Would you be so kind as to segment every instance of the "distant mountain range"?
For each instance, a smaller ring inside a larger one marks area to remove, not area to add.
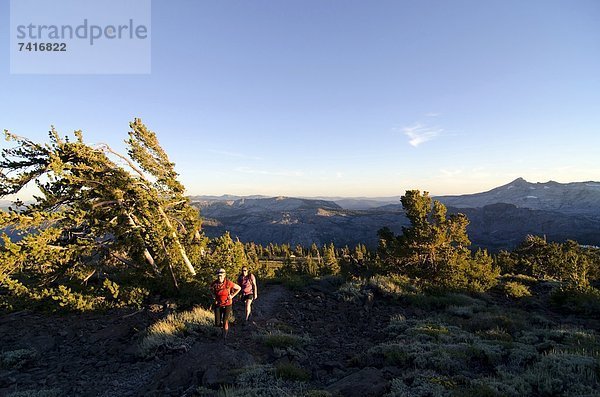
[[[397,233],[409,223],[402,209],[399,198],[316,198],[212,196],[192,196],[192,204],[199,208],[204,219],[204,232],[210,236],[218,236],[227,230],[242,241],[254,241],[261,244],[276,243],[300,244],[307,246],[313,243],[320,245],[334,241],[336,246],[353,245],[364,243],[373,248],[377,246],[377,229],[387,226]],[[600,182],[584,182],[563,184],[551,181],[546,183],[530,183],[521,178],[508,184],[482,193],[457,196],[440,196],[434,198],[447,205],[449,213],[463,212],[470,220],[468,232],[474,246],[487,248],[493,250],[514,248],[527,234],[544,235],[551,241],[575,240],[583,244],[600,245]]]
[[[193,205],[200,209],[203,220],[203,229],[208,236],[215,237],[227,231],[244,242],[253,241],[265,245],[271,242],[308,245],[315,243],[320,246],[332,242],[337,246],[354,246],[361,242],[372,248],[377,246],[377,231],[386,225],[396,233],[409,224],[400,203],[400,197],[358,198],[327,197],[307,198],[223,195],[219,196],[190,196]],[[545,183],[530,183],[521,178],[507,184],[482,193],[433,197],[446,205],[449,213],[464,213],[469,219],[468,233],[474,247],[481,247],[496,251],[500,249],[512,249],[528,234],[544,236],[551,241],[575,240],[582,244],[600,246],[600,182],[557,183],[552,181]],[[0,199],[0,208],[5,209],[12,203]],[[20,238],[9,231],[14,239]]]
[[[493,189],[487,192],[456,196],[444,196],[437,198],[446,205],[461,208],[478,208],[497,203],[503,203],[512,204],[520,208],[528,208],[534,210],[556,211],[564,214],[587,215],[600,219],[600,182],[579,182],[562,184],[552,181],[545,183],[530,183],[522,178],[518,178],[510,183]]]

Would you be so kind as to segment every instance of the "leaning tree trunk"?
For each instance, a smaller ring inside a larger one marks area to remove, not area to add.
[[[181,244],[175,229],[161,206],[158,206],[159,212],[163,218],[167,226],[171,231],[173,238],[182,258],[183,258],[184,263],[192,275],[196,275],[196,271],[190,261],[184,248]]]

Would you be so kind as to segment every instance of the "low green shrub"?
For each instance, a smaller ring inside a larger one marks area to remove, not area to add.
[[[132,285],[122,286],[106,278],[100,287],[90,286],[85,287],[77,283],[63,284],[44,288],[27,286],[14,278],[4,277],[0,285],[8,291],[8,296],[3,297],[3,302],[0,302],[0,307],[10,310],[23,309],[23,308],[54,312],[82,312],[121,307],[141,307],[150,293],[146,288]]]
[[[469,318],[473,316],[475,310],[475,306],[461,306],[451,305],[446,308],[446,312],[454,316],[462,318]]]
[[[53,388],[51,389],[27,390],[21,391],[17,391],[7,394],[6,397],[59,397],[64,395],[60,389]]]
[[[498,310],[498,312],[492,311],[481,312],[477,313],[472,317],[464,322],[463,327],[472,332],[494,330],[492,329],[500,328],[512,335],[519,331],[527,328],[527,323],[522,314],[514,311],[510,312]]]
[[[555,289],[551,295],[551,302],[558,306],[573,312],[594,315],[600,315],[600,290],[593,287],[582,287],[580,288],[566,285]]]
[[[269,347],[274,348],[284,349],[290,347],[298,347],[306,344],[310,342],[309,338],[305,336],[301,336],[282,332],[279,331],[257,336],[262,342],[265,345]]]
[[[527,381],[538,395],[550,396],[561,395],[596,395],[600,393],[600,364],[597,357],[591,357],[579,355],[552,352],[549,354],[542,356],[540,360],[532,365],[523,373],[522,378]]]
[[[510,342],[514,339],[506,330],[499,327],[494,327],[496,328],[489,329],[482,331],[478,331],[476,334],[484,339],[492,340],[496,340]]]
[[[276,376],[285,380],[300,381],[308,381],[311,377],[310,373],[304,369],[295,365],[291,363],[282,363],[276,365],[275,370]]]
[[[196,388],[196,395],[203,397],[278,397],[282,396],[291,397],[330,397],[329,393],[318,390],[308,390],[306,382],[292,379],[284,379],[286,375],[297,376],[299,373],[293,370],[283,369],[284,376],[278,376],[276,368],[269,364],[264,365],[257,365],[245,368],[236,376],[235,384],[223,387],[217,391],[203,387]]]
[[[486,305],[484,301],[463,294],[451,293],[443,294],[425,293],[416,294],[407,296],[408,303],[413,306],[425,310],[438,310],[445,309],[451,306],[462,306],[483,307]]]
[[[405,276],[394,274],[389,276],[379,275],[375,275],[368,280],[368,286],[372,287],[382,295],[385,296],[398,299],[413,294],[418,293],[418,289],[411,279]]]
[[[342,300],[346,302],[360,302],[365,298],[365,294],[363,289],[367,284],[364,279],[358,279],[356,280],[349,281],[341,285],[336,293],[338,297]]]
[[[511,281],[503,285],[503,289],[507,296],[514,298],[519,298],[531,296],[531,292],[527,286],[520,283]]]
[[[17,350],[7,351],[0,354],[0,367],[7,369],[20,369],[33,362],[38,358],[38,352],[32,349],[19,349]]]
[[[428,397],[433,396],[448,397],[452,395],[451,392],[455,385],[450,378],[445,377],[431,371],[425,371],[419,373],[407,375],[402,378],[396,378],[391,380],[390,387],[390,391],[383,397]]]

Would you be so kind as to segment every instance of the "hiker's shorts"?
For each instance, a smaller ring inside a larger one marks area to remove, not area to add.
[[[215,318],[215,326],[220,327],[223,323],[227,321],[227,322],[231,319],[232,311],[232,305],[227,305],[229,306],[215,306],[214,310]]]
[[[245,301],[249,300],[253,300],[254,296],[253,294],[246,294],[242,296],[241,300],[245,302]]]

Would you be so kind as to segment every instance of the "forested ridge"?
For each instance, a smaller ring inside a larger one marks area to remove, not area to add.
[[[86,144],[81,130],[64,137],[52,128],[48,142],[38,143],[5,130],[5,138],[15,146],[4,150],[0,162],[0,199],[34,183],[40,191],[32,203],[18,202],[0,214],[0,229],[22,234],[20,239],[12,239],[3,231],[0,246],[0,310],[8,320],[15,313],[67,313],[71,316],[110,313],[119,310],[145,314],[142,329],[129,339],[133,348],[127,360],[161,360],[196,350],[195,360],[203,360],[198,340],[215,342],[207,288],[217,268],[224,267],[232,278],[248,265],[261,282],[292,292],[279,314],[275,302],[254,329],[231,342],[251,355],[247,367],[216,381],[190,380],[186,395],[212,395],[225,385],[234,389],[221,389],[222,395],[278,395],[267,390],[283,390],[289,395],[356,395],[340,381],[361,371],[379,387],[374,395],[554,395],[598,393],[600,340],[595,328],[600,310],[600,249],[572,242],[547,242],[543,236],[528,236],[513,250],[491,254],[481,249],[473,250],[466,230],[470,220],[463,213],[447,214],[446,205],[417,190],[407,190],[400,200],[409,223],[399,234],[383,227],[378,233],[378,249],[368,249],[363,243],[355,246],[268,244],[245,243],[227,233],[212,239],[203,235],[200,211],[190,204],[174,166],[153,132],[138,119],[130,123],[126,154],[118,153],[107,144]],[[13,378],[43,360],[35,349],[2,347],[0,390],[15,392]],[[345,337],[334,319],[333,326],[319,318],[319,307],[335,318],[333,307],[352,321],[344,325],[364,334],[367,342],[352,339],[352,348],[362,348],[350,357],[342,357],[339,338]],[[323,349],[332,349],[325,363],[313,364],[309,357]],[[334,342],[331,346],[303,324],[311,321]],[[161,395],[165,385],[156,383],[149,392]],[[268,387],[250,382],[252,376],[263,377]],[[537,323],[525,317],[528,309],[538,314]],[[514,314],[502,317],[502,307]],[[185,390],[168,390],[178,396]],[[456,370],[462,364],[467,372]],[[561,366],[568,369],[559,376]]]

